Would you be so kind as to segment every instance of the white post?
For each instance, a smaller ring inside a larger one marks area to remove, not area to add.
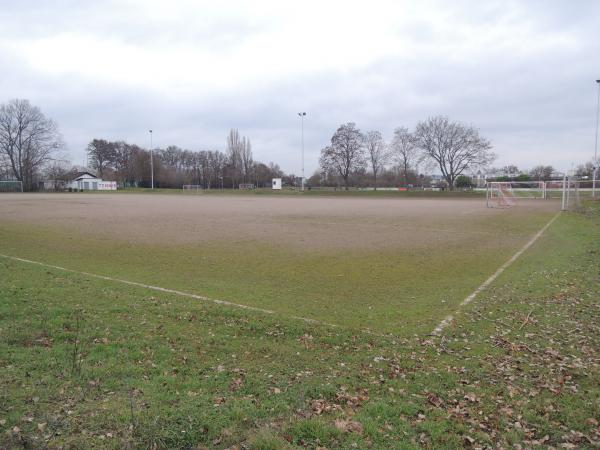
[[[486,207],[490,208],[489,207],[489,184],[486,180]]]
[[[561,210],[566,210],[566,203],[565,205],[566,199],[566,172],[563,176],[563,186],[562,199],[562,203]]]
[[[303,124],[303,120],[306,115],[306,112],[299,112],[298,114],[301,118],[301,138],[302,156],[301,185],[301,190],[304,191],[304,180],[305,176],[304,157],[304,139]]]
[[[154,179],[153,160],[153,151],[152,134],[152,130],[149,130],[151,143],[150,148],[150,153],[151,173],[151,189],[154,189]]]
[[[592,192],[592,196],[595,197],[596,189],[596,182],[598,166],[598,133],[600,117],[600,78],[596,82],[598,86],[597,104],[596,119],[595,147],[594,154],[594,158],[593,165],[594,163],[593,179]]]
[[[547,187],[546,182],[541,182],[543,183],[542,187],[542,191],[543,197],[541,198],[546,199],[547,197]]]
[[[301,123],[301,131],[302,151],[302,175],[301,190],[304,191],[305,174],[304,155],[304,141],[303,122],[304,116],[302,116]]]

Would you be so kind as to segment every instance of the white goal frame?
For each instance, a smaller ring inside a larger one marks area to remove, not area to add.
[[[7,192],[20,192],[20,193],[24,192],[23,187],[23,183],[22,181],[14,180],[3,180],[5,181],[0,180],[0,193]],[[3,186],[7,186],[11,185],[11,184],[15,186],[15,189],[5,190]]]
[[[194,185],[188,184],[190,185],[183,185],[182,188],[183,192],[203,192],[204,189],[202,185]]]
[[[564,174],[562,180],[535,181],[486,182],[486,206],[489,208],[509,208],[516,205],[520,199],[550,199],[561,200],[561,210],[568,210],[576,209],[580,207],[582,198],[593,196],[593,188],[592,181],[572,174]]]
[[[546,199],[546,184],[542,181],[509,181],[499,182],[486,182],[486,206],[490,208],[496,207],[499,208],[508,208],[516,205],[519,199]]]
[[[565,175],[562,181],[552,181],[552,191],[561,191],[558,195],[561,199],[561,210],[566,211],[579,209],[582,205],[582,197],[592,198],[593,193],[592,189],[591,181],[579,177],[574,175]]]
[[[239,186],[239,190],[248,190],[255,189],[255,185],[252,183],[240,183]]]

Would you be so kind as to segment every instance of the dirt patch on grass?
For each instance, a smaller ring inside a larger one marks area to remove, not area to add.
[[[56,227],[68,232],[87,234],[97,237],[134,243],[169,244],[188,244],[224,241],[232,243],[254,241],[312,250],[334,248],[354,249],[405,248],[427,245],[468,243],[472,239],[520,238],[533,231],[557,209],[557,203],[550,201],[531,201],[509,210],[486,209],[482,199],[393,199],[353,198],[302,198],[183,195],[45,194],[26,194],[22,195],[0,195],[0,222],[29,224]],[[539,220],[520,220],[537,216]]]

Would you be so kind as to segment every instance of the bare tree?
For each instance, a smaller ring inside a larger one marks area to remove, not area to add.
[[[103,139],[94,139],[87,145],[87,151],[91,167],[97,171],[99,177],[102,178],[104,174],[104,170],[114,165],[117,154],[116,148],[114,144]]]
[[[235,188],[236,183],[239,181],[239,177],[242,170],[242,155],[243,143],[238,130],[236,129],[231,129],[227,138],[226,151],[228,162],[230,175],[232,184],[232,188]]]
[[[408,180],[409,170],[418,162],[421,157],[419,149],[414,135],[405,127],[399,127],[394,130],[394,135],[392,139],[391,147],[394,160],[398,165],[403,178],[404,185],[408,185]]]
[[[65,184],[73,170],[66,161],[54,161],[48,165],[44,168],[44,172],[45,182],[44,189],[50,189],[58,191],[64,188]]]
[[[250,139],[244,137],[242,138],[241,153],[241,160],[243,176],[244,183],[248,182],[251,177],[254,164]]]
[[[580,177],[590,177],[590,179],[593,175],[594,166],[594,162],[593,161],[589,161],[584,164],[580,165],[577,166],[576,171],[576,175]]]
[[[473,127],[450,121],[446,116],[436,116],[419,123],[416,128],[415,135],[417,147],[421,149],[427,157],[433,160],[438,166],[444,178],[448,183],[450,189],[454,189],[456,178],[466,170],[472,168],[485,166],[494,160],[495,156],[491,151],[491,145],[488,140],[480,136],[478,130]]]
[[[546,181],[550,179],[555,169],[551,166],[540,165],[533,168],[530,172],[530,176],[534,179],[541,181]]]
[[[515,177],[520,174],[520,171],[516,165],[509,165],[502,167],[501,171],[508,177]]]
[[[326,171],[330,170],[341,176],[344,181],[345,189],[348,190],[348,180],[351,173],[356,170],[365,166],[364,143],[364,137],[354,123],[348,123],[340,126],[331,138],[331,145],[321,150],[320,165]]]
[[[375,191],[377,188],[377,176],[382,171],[389,160],[389,155],[388,148],[383,139],[379,131],[368,131],[364,137],[364,144],[373,174],[374,185]]]
[[[34,178],[47,162],[52,160],[54,155],[63,144],[55,122],[46,118],[38,108],[30,104],[28,100],[14,99],[7,103],[0,105],[0,162],[8,165],[13,175],[17,180],[22,181],[24,189],[31,190],[33,186]]]

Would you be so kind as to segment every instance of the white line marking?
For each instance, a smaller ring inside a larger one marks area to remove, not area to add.
[[[494,273],[461,302],[455,314],[462,308],[474,300],[477,295],[485,289],[493,282],[529,248],[536,242],[549,227],[560,215],[560,211],[545,225],[518,251]],[[438,335],[454,320],[454,315],[450,314],[443,319],[431,333],[433,335]]]
[[[236,303],[228,301],[215,299],[204,296],[142,283],[81,271],[79,271],[58,266],[3,254],[0,254],[0,257],[8,259],[36,265],[95,278],[108,281],[120,283],[143,288],[194,299],[206,302],[258,312],[271,315],[277,314],[275,311]],[[296,316],[283,316],[297,320],[312,324],[317,324],[335,327],[340,327],[339,325],[328,323],[313,319]]]

